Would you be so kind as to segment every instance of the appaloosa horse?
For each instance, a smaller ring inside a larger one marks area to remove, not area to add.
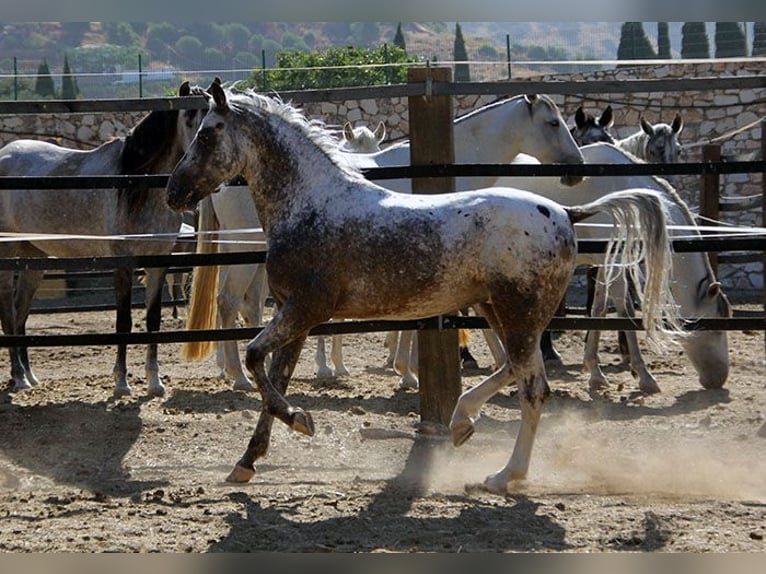
[[[641,291],[643,316],[650,337],[666,333],[669,325],[678,328],[668,284],[670,253],[662,201],[658,193],[646,191],[617,192],[587,205],[566,207],[523,190],[497,188],[431,195],[398,194],[374,184],[339,159],[335,141],[288,104],[251,92],[236,94],[215,85],[210,88],[214,100],[192,144],[167,181],[168,205],[179,210],[191,210],[206,193],[239,173],[245,176],[268,241],[267,264],[270,287],[277,306],[274,317],[247,347],[246,365],[254,376],[263,400],[261,415],[247,449],[226,480],[245,483],[255,474],[254,461],[267,453],[273,417],[309,436],[315,433],[311,414],[290,404],[284,395],[310,329],[333,318],[414,319],[441,314],[468,305],[476,305],[502,340],[509,358],[496,372],[459,398],[450,423],[453,443],[459,446],[472,435],[482,405],[507,384],[518,384],[522,422],[514,451],[505,467],[485,480],[488,489],[505,493],[509,482],[527,476],[534,436],[549,389],[538,341],[571,280],[578,251],[574,223],[605,211],[615,217],[621,234],[609,265],[638,274],[642,260],[647,270],[646,292]],[[264,361],[271,352],[271,363],[267,374]]]

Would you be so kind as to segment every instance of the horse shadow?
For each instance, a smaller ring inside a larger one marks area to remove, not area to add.
[[[141,405],[150,399],[140,398],[133,402],[116,402],[109,400],[93,403],[76,400],[52,404],[12,405],[7,390],[0,395],[0,435],[4,437],[0,451],[5,459],[31,473],[49,478],[57,483],[66,484],[105,495],[118,496],[167,485],[166,481],[132,481],[129,470],[123,464],[123,460],[142,432]],[[12,486],[21,482],[20,474],[7,467],[3,472],[6,485]]]
[[[293,506],[283,503],[276,507],[260,503],[258,495],[239,490],[229,493],[229,499],[241,506],[224,518],[229,525],[228,534],[208,547],[210,552],[266,551],[271,552],[370,552],[382,549],[415,552],[505,551],[528,551],[537,550],[564,551],[570,548],[565,538],[565,530],[551,518],[540,513],[540,505],[522,494],[500,497],[484,493],[472,493],[435,495],[460,509],[456,516],[414,516],[412,510],[419,500],[429,496],[427,480],[437,460],[442,460],[448,445],[441,441],[419,439],[414,441],[403,468],[398,475],[386,481],[381,489],[372,496],[368,504],[349,515],[307,521],[299,515],[302,503],[299,499]],[[330,505],[341,503],[343,496],[339,495],[340,501],[327,500]]]

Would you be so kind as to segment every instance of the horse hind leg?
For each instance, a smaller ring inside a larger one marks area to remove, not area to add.
[[[18,323],[16,319],[16,313],[14,301],[14,290],[15,280],[13,271],[2,271],[0,274],[0,322],[4,334],[9,335],[14,335],[18,334]],[[32,386],[31,382],[27,379],[19,347],[8,347],[11,375],[14,386],[14,390],[20,391],[30,389]]]
[[[417,333],[414,331],[401,331],[399,334],[399,340],[394,362],[394,370],[401,377],[398,383],[398,388],[409,389],[417,389],[419,385],[417,374]]]

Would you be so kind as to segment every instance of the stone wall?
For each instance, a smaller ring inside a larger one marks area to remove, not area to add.
[[[646,93],[570,96],[551,94],[570,123],[577,107],[583,105],[587,111],[598,113],[608,104],[612,104],[615,120],[613,131],[619,138],[638,131],[641,114],[652,123],[663,122],[670,123],[677,112],[683,116],[684,126],[680,139],[685,147],[682,160],[698,162],[701,158],[701,143],[726,134],[766,116],[766,88],[754,90],[730,90],[702,92]],[[124,135],[145,113],[125,113],[74,114],[70,116],[38,115],[0,116],[0,145],[20,137],[57,138],[64,145],[88,150],[112,137]],[[409,132],[407,98],[386,98],[305,104],[304,109],[309,116],[320,119],[330,126],[340,127],[345,121],[373,126],[383,120],[387,129],[386,144],[406,137]],[[549,75],[539,78],[553,81],[572,80],[659,79],[765,75],[766,67],[762,62],[748,61],[634,67],[586,73]],[[761,123],[721,141],[723,157],[733,159],[760,159]],[[729,289],[758,290],[763,288],[762,264],[755,263],[733,266],[721,265],[719,276]],[[722,197],[743,197],[761,193],[761,174],[735,174],[722,177]],[[688,176],[675,181],[680,194],[695,211],[699,204],[700,177]],[[503,96],[456,96],[455,115],[462,115]],[[724,222],[746,226],[763,225],[760,211],[722,213]]]

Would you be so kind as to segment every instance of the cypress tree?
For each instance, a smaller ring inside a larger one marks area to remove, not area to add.
[[[654,50],[646,35],[641,22],[626,22],[622,25],[617,57],[618,60],[645,59],[650,59],[656,57]]]
[[[456,61],[467,61],[468,57],[462,32],[462,30],[459,23],[456,23],[454,45],[453,59]],[[469,65],[466,63],[455,64],[455,81],[470,81],[470,76]]]
[[[669,59],[671,58],[671,51],[669,35],[669,27],[667,22],[658,22],[657,28],[658,32],[657,40],[658,52],[658,58]]]
[[[67,56],[65,55],[63,70],[61,97],[63,99],[76,99],[78,94],[78,90],[75,79],[71,72]]]
[[[681,57],[686,59],[699,58],[710,58],[709,44],[705,22],[685,22],[682,27],[682,40]]]
[[[752,56],[766,56],[766,22],[754,22],[753,33]]]
[[[404,51],[406,51],[406,45],[404,36],[402,30],[401,21],[397,26],[396,32],[393,41],[393,45],[400,48]]]
[[[739,57],[746,56],[747,49],[744,34],[738,22],[716,22],[715,27],[715,58]]]
[[[35,83],[35,93],[44,98],[48,97],[55,98],[55,89],[54,84],[47,62],[47,60],[43,59],[38,68],[38,74]]]

